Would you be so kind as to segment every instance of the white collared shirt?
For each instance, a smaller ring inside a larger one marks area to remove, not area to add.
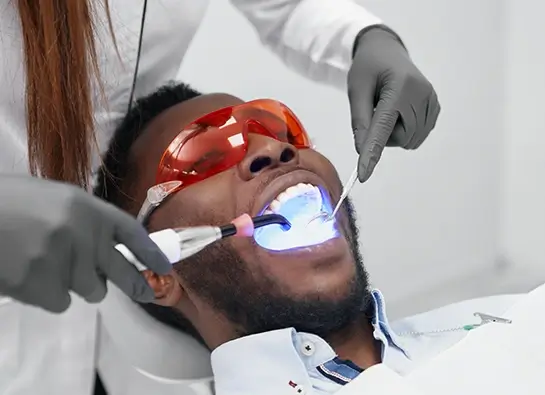
[[[317,395],[334,394],[345,384],[356,378],[362,370],[351,362],[340,360],[326,341],[316,335],[298,332],[290,328],[243,337],[224,344],[213,351],[211,359],[216,391],[216,395],[248,395],[252,394],[269,395],[291,394],[296,395]],[[397,326],[404,332],[402,336],[397,335],[388,321],[383,296],[377,289],[372,292],[375,313],[371,322],[374,329],[374,337],[382,343],[382,362],[390,369],[402,375],[406,374],[420,362],[426,360],[461,340],[468,333],[461,327],[479,322],[472,314],[480,311],[499,315],[509,307],[517,297],[513,296],[500,296],[450,305],[431,313],[400,321]]]
[[[290,393],[302,395],[311,393],[317,395],[332,394],[356,377],[362,370],[350,361],[344,361],[338,358],[335,352],[325,340],[313,334],[295,331],[293,327],[244,337],[226,343],[214,350],[211,358],[216,386],[217,395],[245,393],[251,392],[238,392],[241,388],[241,372],[248,374],[248,384],[259,382],[268,382],[266,388],[260,390],[260,395],[281,391],[276,393]],[[382,345],[382,361],[393,368],[402,367],[410,362],[410,358],[400,341],[390,327],[386,315],[383,297],[379,290],[372,290],[372,297],[374,312],[371,322],[374,336]]]
[[[101,342],[98,353],[98,365],[104,382],[113,395],[156,394],[167,395],[213,395],[215,386],[219,395],[241,395],[292,394],[295,387],[289,385],[290,380],[295,383],[294,376],[287,373],[295,371],[306,380],[312,380],[320,390],[341,388],[318,376],[319,382],[312,378],[318,373],[315,368],[324,362],[336,359],[329,346],[321,339],[317,342],[321,347],[317,348],[315,341],[311,359],[307,356],[308,350],[300,351],[306,338],[294,339],[292,330],[273,332],[279,345],[265,334],[227,343],[216,350],[212,358],[212,362],[218,383],[214,385],[210,352],[188,335],[161,324],[137,306],[115,287],[111,286],[110,291],[101,308],[101,316],[109,323],[101,332]],[[420,314],[389,323],[382,294],[374,291],[374,318],[375,334],[382,337],[384,361],[388,367],[403,376],[464,338],[468,332],[456,329],[466,325],[480,322],[473,313],[480,312],[501,317],[522,296],[518,295],[501,295],[463,301]],[[310,365],[303,362],[314,358]],[[297,369],[284,369],[288,365]],[[260,340],[264,340],[262,348]]]

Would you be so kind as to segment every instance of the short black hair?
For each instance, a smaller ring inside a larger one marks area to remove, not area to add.
[[[149,123],[160,114],[173,106],[201,95],[201,93],[195,90],[188,85],[183,83],[170,82],[153,93],[138,100],[136,102],[117,127],[111,140],[108,149],[102,159],[102,165],[98,170],[94,192],[96,196],[125,209],[127,204],[126,196],[122,191],[123,183],[127,181],[129,173],[129,154],[132,146]]]
[[[124,118],[116,129],[97,175],[97,181],[94,194],[104,200],[126,210],[128,197],[123,191],[123,185],[130,173],[129,154],[132,146],[145,128],[153,119],[166,110],[180,103],[202,95],[187,84],[171,82],[149,95],[138,100]],[[152,304],[139,304],[146,312],[161,322],[176,329],[189,334],[204,344],[203,340],[188,319],[175,309]]]

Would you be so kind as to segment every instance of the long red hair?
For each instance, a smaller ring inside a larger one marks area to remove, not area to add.
[[[28,137],[28,153],[31,173],[46,178],[64,181],[87,188],[91,171],[92,150],[96,143],[94,136],[93,95],[93,86],[102,87],[95,41],[95,16],[99,6],[105,7],[109,27],[113,39],[113,30],[109,10],[108,0],[17,0],[17,6],[21,22],[26,76],[26,106]]]

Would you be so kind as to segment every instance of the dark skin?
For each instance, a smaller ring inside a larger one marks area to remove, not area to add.
[[[183,227],[201,225],[224,225],[243,213],[256,215],[279,193],[289,186],[302,182],[322,186],[335,202],[341,194],[341,184],[335,168],[324,156],[311,149],[297,150],[292,146],[264,136],[250,134],[248,151],[245,158],[235,167],[179,191],[160,206],[150,218],[149,232],[172,227]],[[270,287],[294,300],[309,298],[325,299],[333,303],[344,298],[349,291],[349,285],[356,275],[356,265],[349,246],[350,237],[347,216],[341,212],[338,224],[342,235],[325,246],[318,246],[309,250],[286,253],[273,253],[260,248],[249,238],[230,238],[224,248],[234,251],[244,266],[244,272],[254,287]],[[182,128],[202,116],[221,108],[243,103],[240,99],[226,94],[209,94],[181,103],[165,111],[153,120],[132,147],[130,158],[131,167],[135,169],[130,186],[124,186],[134,203],[129,209],[135,216],[148,189],[154,185],[157,167],[164,151]],[[234,322],[203,294],[180,268],[166,276],[144,273],[156,294],[156,303],[177,308],[189,319],[212,350],[224,343],[245,334],[241,322]],[[364,368],[380,362],[380,350],[373,336],[373,328],[364,317],[359,317],[339,331],[328,335],[327,340],[341,358],[350,360]],[[229,293],[229,285],[235,292],[239,278],[225,278],[220,282]],[[218,260],[216,267],[225,263]],[[196,270],[194,265],[188,268]]]

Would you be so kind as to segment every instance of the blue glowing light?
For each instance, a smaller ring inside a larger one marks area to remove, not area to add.
[[[285,231],[278,225],[273,225],[255,230],[254,238],[258,245],[266,249],[274,251],[284,251],[292,249],[311,246],[320,244],[339,236],[339,232],[336,228],[335,220],[327,221],[325,216],[309,221],[317,214],[315,205],[309,203],[308,196],[303,196],[292,198],[281,206],[278,212],[290,221],[292,226],[289,231]],[[322,193],[322,206],[321,210],[327,213],[331,213],[332,209],[329,200],[324,197],[325,193]]]

